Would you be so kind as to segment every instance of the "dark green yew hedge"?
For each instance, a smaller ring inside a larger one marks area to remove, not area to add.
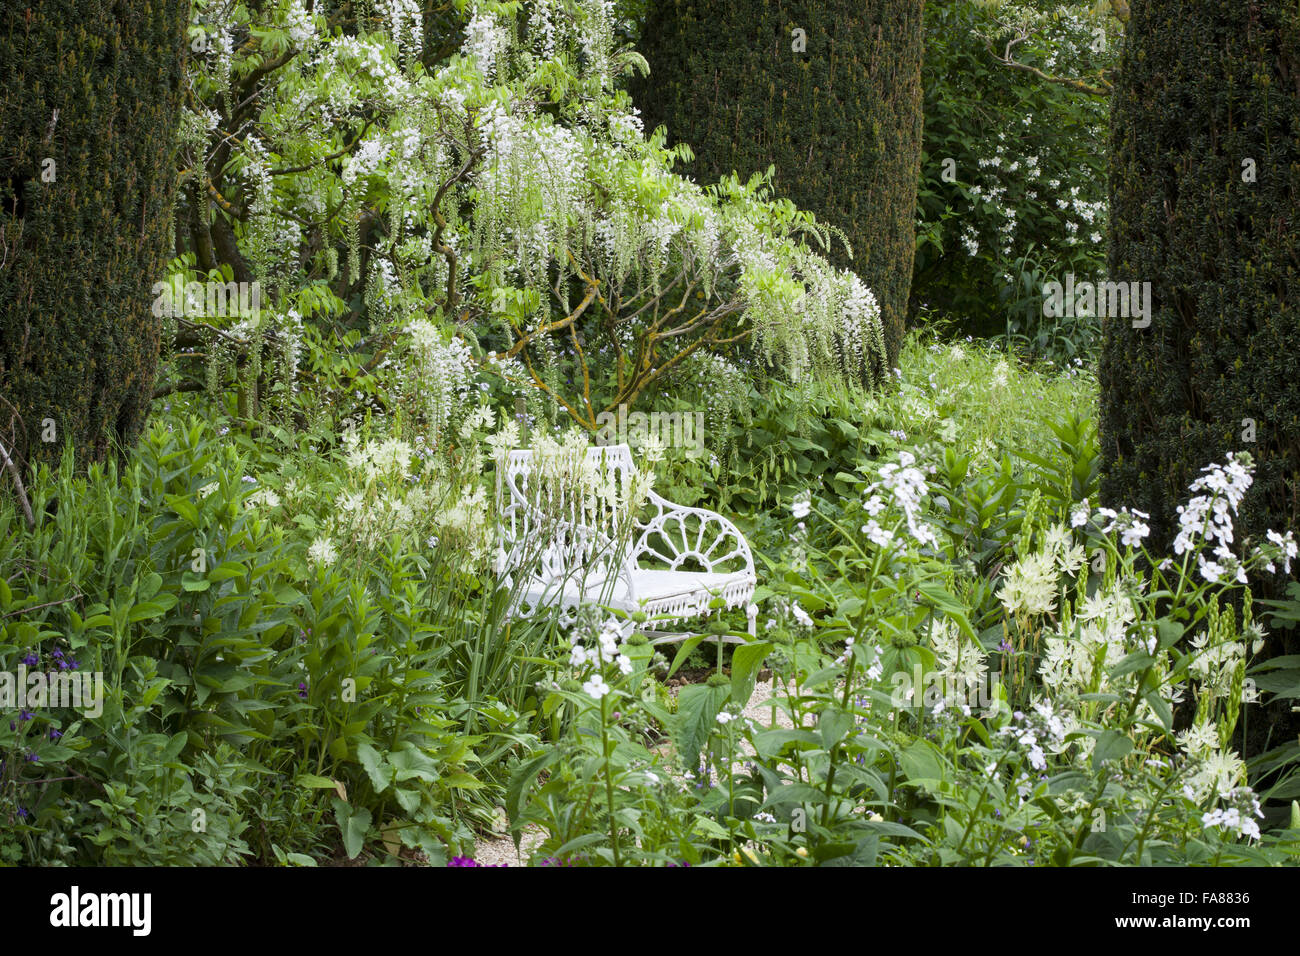
[[[1176,508],[1201,468],[1235,450],[1249,451],[1259,465],[1236,527],[1237,545],[1262,540],[1265,529],[1300,529],[1300,215],[1300,7],[1292,0],[1147,0],[1135,3],[1112,105],[1110,279],[1151,282],[1154,302],[1150,326],[1136,329],[1130,319],[1105,321],[1101,379],[1102,497],[1113,506],[1126,505],[1150,512],[1153,550],[1167,549],[1177,528]],[[1278,632],[1266,654],[1300,652],[1300,639]],[[1277,594],[1282,581],[1251,583],[1257,597]]]
[[[1113,226],[1109,262],[1110,279],[1152,283],[1154,303],[1151,326],[1137,329],[1129,320],[1107,320],[1102,367],[1102,440],[1105,463],[1104,498],[1151,512],[1154,541],[1167,542],[1176,526],[1175,508],[1200,468],[1234,450],[1248,450],[1258,462],[1256,481],[1244,504],[1244,529],[1250,534],[1296,527],[1300,509],[1300,152],[1300,8],[1293,2],[1242,3],[1238,0],[1151,0],[1135,6],[1113,104],[1111,183]]]
[[[846,233],[854,252],[851,260],[839,243],[832,260],[859,273],[880,302],[890,363],[895,360],[902,337],[914,257],[916,196],[921,154],[922,0],[807,0],[803,2],[766,2],[762,0],[664,0],[651,10],[639,46],[651,66],[650,76],[632,89],[649,130],[666,125],[670,143],[687,142],[696,156],[686,171],[704,185],[736,171],[743,180],[775,164],[774,189]]]
[[[114,441],[133,443],[147,414],[158,356],[160,328],[150,309],[152,284],[161,277],[167,254],[176,176],[174,153],[182,90],[188,0],[27,0],[0,4],[0,342],[0,441],[13,442],[23,462],[56,461],[62,442],[71,437],[81,461],[103,458]]]

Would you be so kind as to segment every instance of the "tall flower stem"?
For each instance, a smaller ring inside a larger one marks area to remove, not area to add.
[[[611,750],[608,731],[609,712],[608,707],[609,693],[601,697],[600,704],[602,755],[604,762],[604,774],[610,835],[614,865],[620,866],[620,857],[617,822],[615,816],[614,789],[611,773],[610,760]]]

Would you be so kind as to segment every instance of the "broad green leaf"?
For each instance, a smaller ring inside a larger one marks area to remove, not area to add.
[[[1123,759],[1133,748],[1133,741],[1125,734],[1113,729],[1104,730],[1098,737],[1093,754],[1093,769],[1100,769],[1104,763]]]
[[[715,724],[717,716],[727,700],[730,690],[727,686],[715,687],[704,685],[688,685],[680,689],[678,696],[678,709],[670,726],[674,743],[685,766],[694,769],[698,764],[699,754]]]

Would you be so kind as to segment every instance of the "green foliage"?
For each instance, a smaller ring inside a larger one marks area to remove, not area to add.
[[[652,72],[632,89],[650,128],[665,124],[671,142],[688,144],[695,158],[683,168],[704,183],[737,173],[742,179],[773,166],[775,192],[814,212],[843,239],[830,253],[834,263],[852,267],[875,293],[881,308],[889,367],[893,365],[901,343],[914,247],[914,212],[921,143],[921,3],[916,0],[878,0],[872,3],[830,2],[782,4],[674,0],[657,5],[648,18],[640,40]]]
[[[89,464],[62,424],[63,457],[31,472],[32,530],[11,501],[0,506],[0,864],[182,864],[457,863],[503,811],[533,865],[1226,865],[1294,863],[1300,856],[1300,746],[1243,747],[1300,697],[1300,653],[1274,654],[1300,619],[1300,587],[1259,603],[1263,572],[1296,559],[1295,535],[1190,536],[1172,553],[1137,510],[1097,508],[1105,457],[1122,478],[1134,452],[1098,445],[1097,383],[1087,361],[1098,320],[1019,323],[1047,280],[1093,262],[1083,229],[1094,203],[1077,136],[1035,126],[1024,136],[1038,163],[981,124],[1018,123],[1030,108],[1097,122],[1079,87],[989,63],[980,46],[1017,36],[1020,61],[1105,84],[1107,58],[1084,50],[1093,20],[1036,0],[930,5],[931,71],[944,64],[934,137],[983,177],[925,184],[920,269],[952,310],[968,286],[1008,330],[1003,344],[910,336],[887,369],[875,302],[860,279],[812,251],[844,230],[866,270],[895,255],[901,190],[867,208],[828,186],[899,187],[877,154],[915,147],[907,121],[919,1],[822,7],[703,16],[705,4],[547,0],[424,5],[422,38],[402,6],[195,2],[188,32],[194,53],[181,129],[185,197],[175,258],[150,279],[264,282],[267,314],[167,318],[166,373],[153,423],[122,457]],[[1264,165],[1249,202],[1232,186],[1232,148],[1283,163],[1296,18],[1267,55],[1228,29],[1226,6],[1196,22],[1217,26],[1228,93],[1195,83],[1159,43],[1140,36],[1120,103],[1125,267],[1172,264],[1161,328],[1108,328],[1106,427],[1155,459],[1208,424],[1196,414],[1259,415],[1259,483],[1250,457],[1178,459],[1182,481],[1209,463],[1204,509],[1225,520],[1287,513],[1286,394],[1263,390],[1271,406],[1237,413],[1226,403],[1265,387],[1252,355],[1267,347],[1270,374],[1292,375],[1281,339],[1289,270],[1268,250],[1244,255],[1237,234],[1259,235],[1286,251],[1282,205],[1295,199],[1293,168]],[[645,489],[734,512],[760,564],[756,638],[720,596],[669,661],[635,626],[656,624],[590,603],[565,615],[525,605],[534,561],[557,557],[544,523],[568,530],[572,498],[554,495],[588,445],[586,432],[560,427],[636,401],[704,427],[646,444],[608,553],[627,545]],[[642,64],[617,42],[649,24],[668,32],[666,84],[680,105],[709,90],[687,71],[713,69],[730,97],[701,122],[726,157],[782,155],[704,188],[671,171],[691,151],[645,135],[617,79]],[[1208,104],[1199,136],[1219,185],[1153,159],[1173,128],[1142,121],[1133,99],[1170,75]],[[1197,389],[1159,450],[1120,414],[1126,395],[1167,409],[1169,383],[1143,376],[1187,356]],[[524,493],[546,502],[543,522],[509,524],[496,481],[505,452],[524,441],[542,464]],[[1233,359],[1210,266],[1241,303],[1252,335]],[[90,690],[89,699],[5,697],[24,671]],[[800,188],[791,167],[831,196],[824,225],[770,188]],[[1115,505],[1186,499],[1185,487],[1139,485]],[[731,109],[767,128],[729,138],[716,118]],[[1129,172],[1180,191],[1164,213]],[[909,41],[872,60],[875,26]],[[1118,342],[1149,349],[1125,380]],[[1192,230],[1229,213],[1256,229]],[[898,305],[909,266],[878,285]],[[697,665],[717,668],[698,684],[673,681]],[[1061,180],[1056,197],[1029,194],[1048,175]],[[1196,335],[1172,336],[1183,313],[1197,317]],[[1169,253],[1173,240],[1222,258]],[[1263,124],[1243,130],[1237,97]],[[951,256],[970,237],[980,254]]]
[[[875,455],[823,497],[819,486],[790,517],[776,517],[759,592],[763,638],[737,647],[730,674],[679,689],[674,710],[642,691],[640,674],[623,676],[610,659],[557,670],[557,691],[580,715],[567,733],[518,766],[506,806],[516,838],[528,824],[545,831],[530,860],[541,865],[1275,865],[1297,861],[1297,750],[1292,743],[1245,762],[1230,747],[1259,694],[1284,702],[1296,696],[1294,658],[1271,666],[1252,663],[1262,632],[1237,585],[1194,581],[1187,558],[1158,567],[1131,512],[1115,515],[1083,503],[1096,495],[1099,468],[1095,424],[1082,400],[1070,415],[1028,402],[1002,459],[971,451],[963,429],[948,447],[932,444]],[[773,670],[771,722],[742,713],[759,662]],[[951,345],[938,364],[987,369],[990,356]],[[648,749],[628,733],[648,713],[664,734],[663,746]],[[1036,373],[1016,369],[1000,387],[1014,393],[1038,385]],[[1195,712],[1175,725],[1174,707],[1185,696]],[[599,623],[574,630],[573,641],[591,643]],[[922,382],[904,372],[902,398]],[[1262,561],[1254,554],[1245,561],[1252,577]],[[1041,601],[1024,600],[1042,581]]]
[[[73,440],[79,462],[103,459],[115,442],[129,446],[141,431],[153,393],[160,329],[150,309],[149,289],[171,251],[170,224],[175,189],[175,139],[183,86],[183,34],[189,0],[41,0],[0,11],[0,299],[0,441],[24,465],[56,462],[64,438]]]
[[[1095,356],[1098,322],[1081,319],[1048,320],[1042,314],[1042,284],[1072,272],[1081,278],[1099,273],[1104,266],[1105,204],[1105,155],[1101,149],[1107,122],[1107,99],[1000,63],[993,56],[1019,37],[1013,49],[1017,61],[1059,77],[1086,76],[1113,63],[1118,39],[1117,23],[1052,3],[1028,3],[1036,14],[1022,23],[1000,4],[969,0],[927,4],[925,12],[925,131],[917,209],[917,250],[911,296],[914,312],[927,309],[952,318],[965,331],[981,336],[1004,334],[1029,353],[1058,361]]]
[[[746,416],[728,422],[722,435],[711,422],[704,441],[710,453],[718,446],[734,449],[726,461],[670,454],[663,475],[672,496],[760,513],[811,488],[840,494],[868,472],[876,456],[903,447],[950,447],[957,443],[980,471],[1009,455],[1026,459],[1055,454],[1059,444],[1048,421],[1026,429],[1024,408],[1052,409],[1069,420],[1089,419],[1095,412],[1095,378],[1074,364],[1055,372],[1049,362],[1038,371],[1022,367],[994,344],[940,341],[929,332],[908,337],[899,358],[903,370],[894,391],[874,394],[824,378],[795,387],[774,380],[747,387]]]
[[[300,449],[219,436],[194,420],[171,416],[149,430],[121,473],[111,463],[77,479],[69,452],[57,472],[39,471],[32,485],[33,503],[43,520],[28,536],[10,504],[0,515],[0,672],[61,670],[103,676],[99,707],[33,706],[9,711],[0,733],[0,852],[5,860],[79,864],[280,862],[325,855],[340,841],[347,855],[421,853],[431,862],[468,840],[466,818],[490,819],[490,805],[475,795],[507,772],[503,762],[529,735],[524,715],[539,670],[524,659],[548,652],[546,627],[517,624],[512,644],[500,610],[509,597],[449,560],[455,539],[427,554],[413,539],[419,526],[393,528],[375,541],[344,524],[334,564],[307,547],[327,525],[307,481],[330,503],[356,491],[349,470],[334,463],[332,479],[305,435]]]

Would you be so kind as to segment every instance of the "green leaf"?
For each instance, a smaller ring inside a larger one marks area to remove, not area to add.
[[[754,684],[754,677],[761,663],[775,646],[769,642],[754,643],[738,646],[734,652],[731,666],[732,672],[731,699],[736,703],[742,706],[746,704],[751,696]]]
[[[701,816],[696,816],[693,825],[693,831],[697,834],[709,839],[727,840],[731,835],[729,832],[711,819]]]
[[[1161,619],[1157,622],[1158,644],[1161,649],[1171,647],[1183,636],[1184,630],[1182,625],[1167,619]]]
[[[699,754],[713,728],[718,714],[726,702],[731,688],[702,685],[688,685],[680,690],[678,697],[678,710],[670,726],[673,740],[679,755],[687,768],[695,768],[698,763]]]
[[[451,787],[468,790],[475,790],[484,788],[486,784],[469,774],[462,771],[457,771],[441,777],[441,782],[445,785]]]
[[[1154,660],[1150,654],[1144,649],[1139,649],[1130,653],[1110,670],[1110,674],[1114,679],[1136,671],[1143,670],[1150,666]]]
[[[381,754],[371,745],[367,743],[362,743],[357,746],[357,759],[370,778],[372,785],[377,793],[383,793],[392,782],[394,771]]]
[[[142,601],[148,600],[156,595],[160,589],[163,582],[162,576],[154,572],[150,572],[141,581],[137,593],[137,598]]]
[[[853,729],[855,722],[853,715],[838,709],[828,707],[819,714],[818,727],[823,748],[829,751],[837,744]]]
[[[223,563],[209,572],[209,577],[211,581],[216,582],[232,578],[239,578],[244,576],[248,573],[248,569],[238,562],[231,561]]]
[[[1115,730],[1107,729],[1098,736],[1093,755],[1093,769],[1098,769],[1107,762],[1120,760],[1133,750],[1133,742],[1127,735]]]
[[[692,651],[704,640],[707,635],[695,635],[683,641],[678,651],[666,676],[671,677],[681,665],[689,656]]]
[[[429,782],[436,782],[440,776],[435,762],[409,742],[401,749],[389,756],[389,763],[395,771],[395,780],[400,782],[414,778]]]
[[[364,847],[365,839],[372,822],[371,812],[365,808],[355,808],[335,798],[334,803],[336,820],[340,828],[345,850],[349,859],[355,859]]]
[[[932,781],[939,781],[944,778],[943,757],[934,745],[925,740],[916,740],[900,753],[899,758],[905,776],[909,782]]]
[[[1163,728],[1167,734],[1172,732],[1172,712],[1169,704],[1158,688],[1157,689],[1147,694],[1145,698],[1159,719]]]
[[[558,749],[549,749],[531,760],[519,766],[512,775],[507,790],[505,807],[512,831],[516,836],[516,846],[518,846],[519,819],[522,810],[524,789],[532,784],[543,770],[563,757],[563,752]]]
[[[154,601],[145,601],[132,607],[128,614],[128,622],[136,622],[159,617],[165,613],[167,608],[163,603]]]
[[[862,598],[854,597],[849,597],[839,602],[837,609],[837,614],[843,618],[847,619],[861,612],[866,603]]]
[[[300,786],[313,789],[335,789],[335,782],[329,778],[317,775],[304,773],[299,775],[295,779],[295,783]]]

